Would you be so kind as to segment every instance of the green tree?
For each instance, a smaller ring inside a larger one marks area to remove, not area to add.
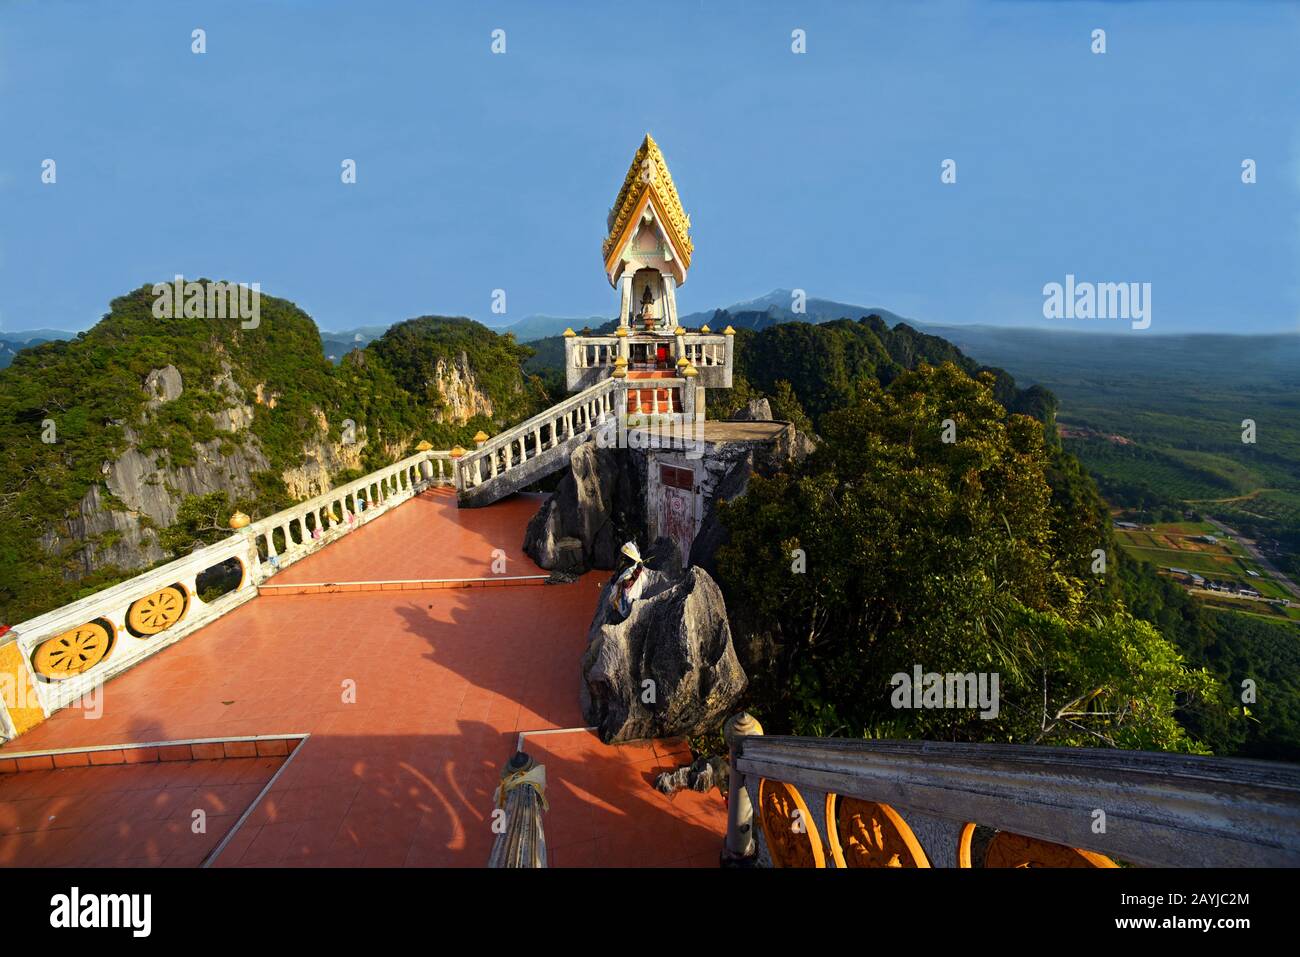
[[[854,401],[821,417],[822,446],[800,466],[771,479],[753,478],[747,494],[720,508],[732,539],[719,553],[719,569],[752,683],[754,704],[777,731],[861,734],[884,721],[904,721],[915,736],[978,740],[1017,740],[1194,748],[1173,716],[1179,696],[1206,694],[1210,679],[1183,666],[1176,650],[1148,626],[1126,617],[1111,598],[1080,577],[1078,556],[1057,551],[1060,540],[1095,541],[1096,513],[1052,501],[1053,454],[1039,421],[1008,412],[994,397],[995,378],[986,372],[973,379],[953,363],[903,372],[887,388],[869,380],[856,384]],[[996,721],[953,710],[897,712],[890,706],[890,677],[920,664],[926,672],[998,672],[1006,707]],[[1112,650],[1117,659],[1083,652],[1091,644]],[[1047,681],[1049,720],[1043,724],[1043,681]],[[1125,704],[1146,694],[1141,707]]]
[[[223,491],[215,491],[202,495],[191,495],[186,497],[178,507],[176,519],[171,525],[159,532],[159,545],[173,557],[178,557],[195,549],[215,542],[230,535],[229,519],[235,510],[227,493]]]

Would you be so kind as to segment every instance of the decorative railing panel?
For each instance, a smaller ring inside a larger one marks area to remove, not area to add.
[[[751,733],[733,738],[734,770],[753,805],[760,857],[788,866],[971,866],[973,846],[985,866],[1114,866],[1115,862],[1154,866],[1300,866],[1300,767],[1267,762],[1132,751],[922,742],[765,737]],[[744,834],[729,834],[728,847],[743,848]]]

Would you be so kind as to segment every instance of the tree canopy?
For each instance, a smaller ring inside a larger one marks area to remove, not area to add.
[[[1134,619],[1088,571],[1092,552],[1107,540],[1104,520],[1091,505],[1054,496],[1051,480],[1057,457],[1038,420],[1008,411],[995,399],[996,377],[988,371],[973,377],[950,362],[901,372],[886,385],[864,377],[854,383],[849,401],[819,417],[822,445],[803,464],[770,479],[752,478],[747,494],[721,507],[731,541],[719,551],[719,571],[750,663],[754,704],[772,730],[814,734],[865,734],[881,728],[905,731],[904,736],[1202,750],[1175,718],[1185,699],[1216,694],[1213,678],[1186,665],[1177,649],[1148,624]],[[920,665],[926,673],[998,673],[1001,705],[994,719],[969,709],[897,709],[891,705],[891,677]]]

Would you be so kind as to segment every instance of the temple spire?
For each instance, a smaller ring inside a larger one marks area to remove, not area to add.
[[[676,288],[685,282],[694,249],[690,237],[690,218],[683,208],[664,155],[651,135],[647,133],[635,154],[607,220],[607,234],[602,247],[607,280],[620,291],[620,326],[635,326],[670,334],[677,325]]]

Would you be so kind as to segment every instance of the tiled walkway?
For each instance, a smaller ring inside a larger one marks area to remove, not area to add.
[[[282,756],[254,758],[68,768],[0,775],[0,866],[158,866],[197,867],[217,846],[285,760]]]
[[[524,528],[539,506],[539,497],[528,495],[513,496],[486,508],[465,510],[457,522],[446,521],[447,510],[456,511],[454,490],[443,488],[423,494],[350,534],[343,540],[289,567],[271,580],[275,585],[342,581],[421,580],[547,574],[523,554]]]
[[[64,710],[0,752],[207,737],[309,732],[273,788],[216,861],[217,866],[278,865],[483,866],[491,845],[492,791],[520,731],[579,727],[580,660],[603,573],[591,573],[572,585],[260,597],[113,680],[104,689],[103,717],[92,721],[74,709]],[[717,792],[666,797],[650,787],[654,773],[686,759],[682,743],[611,747],[582,731],[528,738],[527,749],[547,768],[550,806],[544,822],[554,866],[643,866],[677,864],[716,866],[726,812]],[[274,580],[316,581],[480,576],[490,574],[494,548],[507,555],[507,575],[538,572],[520,551],[524,527],[540,503],[538,496],[516,496],[484,509],[457,510],[453,497],[433,493],[415,499],[291,567]]]

